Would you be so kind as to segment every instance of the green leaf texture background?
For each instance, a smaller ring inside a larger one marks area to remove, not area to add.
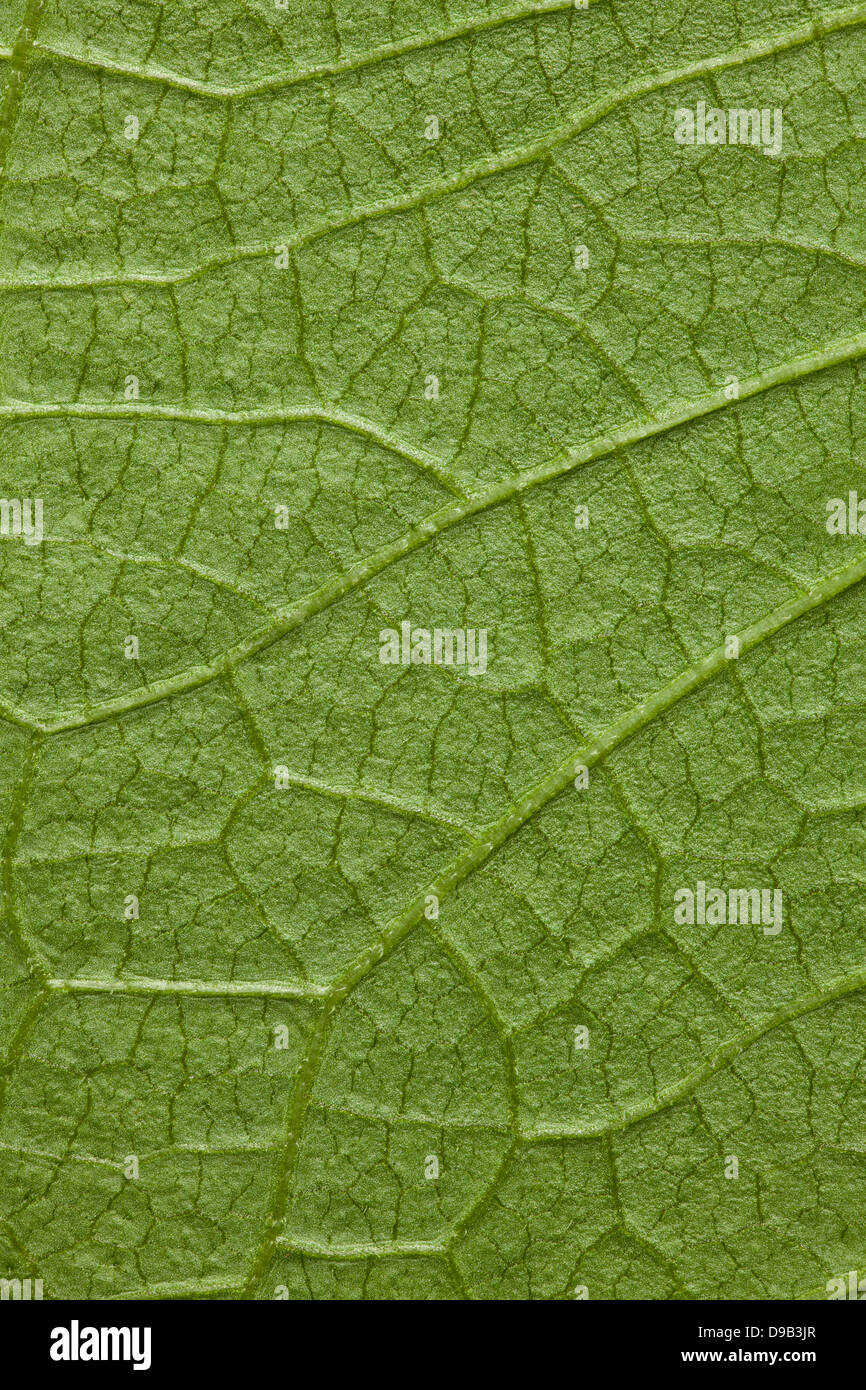
[[[586,10],[555,0],[3,0],[0,485],[4,500],[43,499],[44,537],[0,536],[0,1053],[0,1276],[42,1277],[49,1298],[534,1299],[824,1298],[831,1277],[866,1268],[866,538],[827,531],[827,501],[866,487],[866,7],[779,0],[592,0]],[[673,113],[699,105],[782,110],[783,148],[676,143]],[[380,632],[403,624],[488,631],[488,668],[381,662]],[[782,927],[678,922],[674,893],[696,883],[782,892]]]

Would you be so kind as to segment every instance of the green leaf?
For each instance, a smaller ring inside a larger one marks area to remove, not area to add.
[[[3,506],[0,510],[0,887],[0,1275],[43,1279],[45,1296],[338,1299],[823,1298],[835,1277],[866,1269],[866,743],[862,734],[866,552],[855,514],[866,463],[865,4],[666,3],[326,0],[191,3],[19,0],[0,9],[5,92],[0,110]],[[757,122],[757,143],[678,143],[677,112],[779,112],[780,151]],[[404,623],[420,660],[401,661]]]

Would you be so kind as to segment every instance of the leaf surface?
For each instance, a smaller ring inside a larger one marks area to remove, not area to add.
[[[865,5],[672,1],[664,6],[491,0],[123,3],[19,0],[0,9],[5,92],[0,113],[3,498],[44,500],[44,539],[0,542],[0,818],[3,828],[0,946],[0,1275],[43,1278],[47,1296],[339,1299],[812,1298],[866,1259],[866,995],[863,537],[827,531],[827,503],[861,487],[866,451]],[[783,150],[676,143],[673,113],[699,105],[783,112]],[[380,661],[381,633],[411,627],[488,632],[487,667]],[[780,923],[682,921],[676,894],[699,884],[782,895]]]

